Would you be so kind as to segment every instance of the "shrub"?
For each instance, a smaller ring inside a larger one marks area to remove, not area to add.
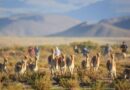
[[[24,81],[28,83],[29,84],[34,85],[36,83],[34,81],[39,79],[45,76],[46,75],[45,71],[44,73],[38,73],[40,72],[35,73],[30,71],[31,70],[28,70],[25,75],[21,76],[20,75],[21,81]]]
[[[97,81],[96,82],[92,84],[92,90],[105,90],[106,86],[103,82]]]
[[[79,84],[77,80],[78,79],[71,79],[73,78],[69,79],[63,78],[60,80],[60,86],[65,87],[63,88],[72,89],[70,90],[74,89],[74,90],[79,88]]]
[[[116,90],[130,90],[130,82],[126,80],[117,80],[114,82],[114,86]]]
[[[24,88],[22,84],[17,82],[18,83],[14,82],[2,82],[4,83],[0,83],[0,90],[23,90]]]
[[[78,78],[82,86],[83,85],[89,85],[91,83],[91,79],[90,78],[87,74],[89,74],[84,70],[78,70],[77,74],[78,72]]]
[[[71,74],[67,74],[65,75],[56,77],[59,79],[59,85],[66,89],[72,89],[70,90],[74,89],[74,90],[79,88],[79,84],[77,79],[77,75],[76,74],[70,75]]]
[[[8,89],[6,90],[23,90],[23,85],[19,83],[17,84],[15,83],[11,84],[12,83],[8,84],[6,88]]]
[[[34,86],[35,89],[40,90],[50,90],[52,85],[52,83],[50,79],[50,78],[51,77],[46,74],[45,76],[37,78],[35,81]]]
[[[8,75],[4,73],[0,73],[0,80],[1,82],[5,82],[9,81],[9,79]]]

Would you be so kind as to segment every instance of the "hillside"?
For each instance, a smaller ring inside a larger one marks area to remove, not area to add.
[[[77,37],[129,37],[130,35],[130,23],[128,21],[130,18],[126,17],[128,18],[124,18],[124,17],[122,18],[116,18],[108,20],[103,20],[95,24],[89,25],[88,24],[84,22],[71,28],[67,30],[66,31],[51,35],[52,36],[62,36]]]
[[[63,31],[80,23],[81,22],[77,20],[66,16],[56,15],[17,15],[15,16],[3,18],[0,18],[0,35],[3,36],[44,36],[46,35],[55,33]]]
[[[121,28],[128,30],[130,30],[130,16],[123,16],[125,17],[114,18],[107,20],[102,20],[101,23],[107,23],[118,27]]]

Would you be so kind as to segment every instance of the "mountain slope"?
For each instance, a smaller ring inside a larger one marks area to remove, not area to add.
[[[66,16],[54,15],[16,15],[18,16],[14,16],[6,18],[0,18],[0,35],[3,36],[8,36],[6,35],[11,36],[44,36],[46,35],[55,33],[63,31],[71,27],[80,23],[81,22],[77,20]]]
[[[120,21],[118,18],[114,18],[116,19],[104,20],[99,22],[99,23],[91,25],[87,25],[85,22],[71,28],[67,30],[66,31],[51,35],[52,36],[63,36],[78,37],[130,37],[129,25],[130,24],[126,21],[130,19],[129,18],[121,19],[120,17]]]
[[[123,29],[130,30],[130,17],[128,16],[123,16],[125,17],[114,18],[107,20],[102,20],[101,23],[107,23],[118,27]]]

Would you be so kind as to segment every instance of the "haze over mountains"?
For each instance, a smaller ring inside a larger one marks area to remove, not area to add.
[[[80,23],[80,21],[66,16],[56,15],[26,15],[22,14],[24,15],[18,15],[10,17],[4,18],[0,18],[0,35],[3,36],[43,36],[59,32],[63,31],[67,29]]]
[[[0,36],[53,36],[76,37],[130,37],[130,17],[122,17],[103,20],[95,24],[88,24],[85,22],[81,22],[78,20],[71,18],[67,16],[57,15],[18,15],[14,16],[5,18],[0,18]]]
[[[52,36],[60,36],[69,37],[67,36],[72,37],[130,37],[130,17],[120,17],[118,18],[114,18],[106,20],[103,20],[95,24],[89,25],[85,22],[82,23],[71,28],[67,30],[66,31],[51,35]]]

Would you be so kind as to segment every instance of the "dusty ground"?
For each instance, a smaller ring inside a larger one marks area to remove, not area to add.
[[[101,37],[96,38],[98,37],[94,37],[90,38],[92,37],[86,38],[72,38],[68,37],[70,38],[60,37],[0,37],[0,47],[15,46],[21,46],[36,45],[57,45],[64,44],[68,44],[72,42],[82,42],[89,41],[96,42],[100,44],[104,44],[108,43],[113,44],[119,44],[123,41],[127,41],[125,42],[130,43],[130,38],[121,38],[121,37],[119,38],[115,37],[117,38],[111,37],[107,38]]]

